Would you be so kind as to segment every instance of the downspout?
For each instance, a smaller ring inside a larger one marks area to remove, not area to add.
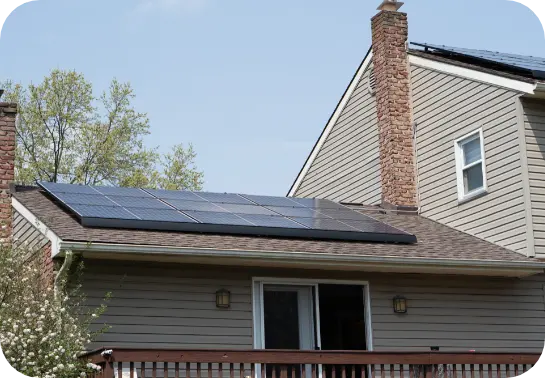
[[[73,260],[73,251],[65,251],[65,258],[63,264],[55,278],[54,283],[54,298],[57,303],[61,304],[63,292],[66,284],[66,280],[65,278],[72,264]]]

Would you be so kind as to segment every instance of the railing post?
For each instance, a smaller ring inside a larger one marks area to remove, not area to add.
[[[434,365],[424,365],[425,378],[433,378],[433,375]]]
[[[105,361],[104,368],[102,372],[102,378],[113,378],[114,376],[113,362],[109,361]]]

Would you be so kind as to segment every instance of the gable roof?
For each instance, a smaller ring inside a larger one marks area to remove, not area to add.
[[[297,190],[301,184],[304,177],[312,165],[318,154],[341,114],[344,108],[355,90],[363,75],[371,63],[372,59],[372,49],[370,48],[352,79],[325,126],[295,180],[289,190],[287,196],[294,196]]]
[[[475,57],[470,60],[455,59],[453,54],[438,53],[430,51],[409,49],[409,62],[413,65],[429,68],[433,70],[489,84],[514,90],[523,94],[532,95],[543,88],[537,88],[536,78],[526,76],[511,68],[507,69],[508,65],[495,64],[485,59],[477,59],[480,51],[482,56],[485,50],[474,50]],[[323,129],[319,137],[287,194],[289,196],[294,196],[314,162],[318,154],[334,127],[337,121],[367,69],[372,62],[372,47],[368,52],[336,107],[332,115]],[[533,63],[537,68],[541,68],[539,61],[545,59],[539,58],[517,56],[519,61],[523,60],[527,64]],[[511,54],[504,54],[503,59],[507,60],[510,55],[509,61],[514,65],[515,55]],[[522,67],[523,63],[519,63],[522,69],[528,71],[528,69]],[[500,59],[499,52],[495,59]],[[419,43],[415,45],[426,45]],[[428,46],[439,46],[426,44]],[[460,48],[460,56],[462,51]]]
[[[365,213],[371,212],[374,218],[415,234],[419,241],[414,245],[322,240],[310,240],[280,237],[205,234],[182,232],[97,228],[84,227],[74,217],[64,210],[41,190],[14,191],[13,196],[15,208],[22,207],[34,216],[50,230],[61,239],[60,246],[64,248],[124,250],[131,253],[141,250],[149,251],[154,250],[159,253],[181,254],[188,251],[203,256],[208,255],[221,256],[225,254],[232,256],[282,260],[304,261],[305,267],[325,261],[330,265],[350,261],[350,265],[363,264],[369,268],[375,265],[398,264],[407,268],[412,265],[425,264],[447,269],[451,266],[475,269],[479,267],[489,269],[491,275],[494,268],[508,269],[503,274],[518,276],[543,272],[545,264],[419,216],[409,215],[384,214],[375,209],[360,209]]]

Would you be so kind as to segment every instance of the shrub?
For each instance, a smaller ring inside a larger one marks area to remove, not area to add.
[[[105,304],[98,308],[90,310],[84,305],[84,299],[79,283],[67,285],[68,269],[72,259],[71,253],[67,252],[66,262],[61,269],[54,286],[45,280],[38,263],[26,260],[25,256],[33,255],[26,248],[2,245],[0,249],[0,344],[6,358],[16,370],[30,377],[49,378],[72,378],[81,377],[100,368],[77,357],[97,335],[105,331],[106,327],[97,332],[91,332],[90,327],[105,310]],[[81,271],[81,264],[77,270]]]

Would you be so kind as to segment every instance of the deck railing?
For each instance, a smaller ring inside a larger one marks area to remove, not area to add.
[[[90,378],[256,378],[494,378],[515,377],[529,370],[539,359],[540,354],[499,353],[404,352],[323,351],[249,350],[155,350],[112,348],[105,348],[85,354],[81,357],[101,367],[100,371],[89,375]]]

